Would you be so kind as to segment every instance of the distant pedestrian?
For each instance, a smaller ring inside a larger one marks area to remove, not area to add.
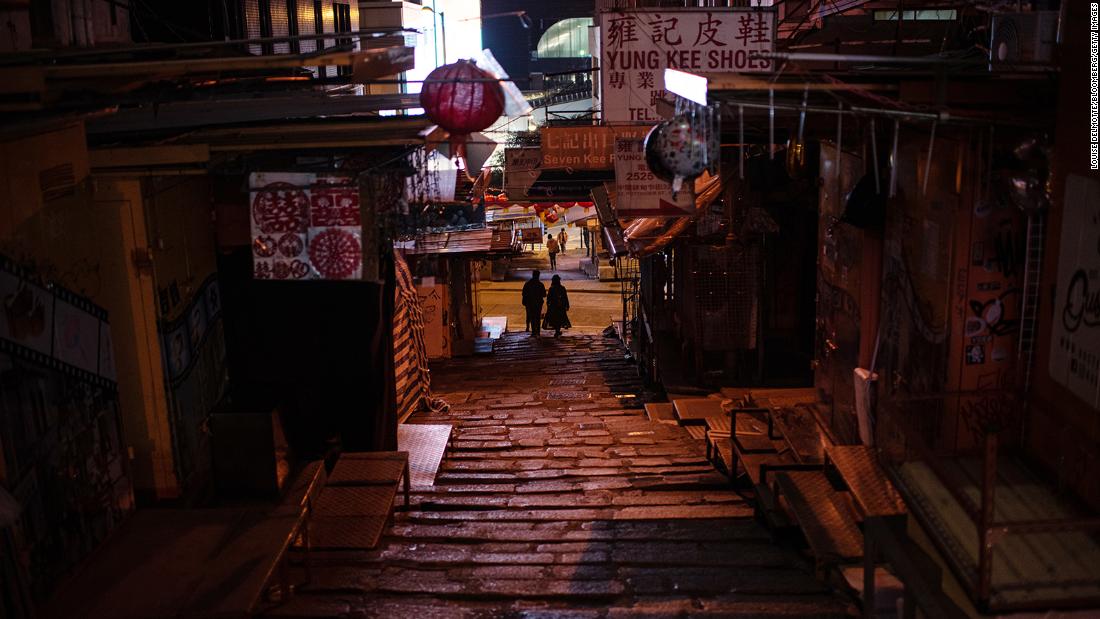
[[[547,327],[555,330],[555,336],[560,336],[563,328],[570,328],[571,326],[567,313],[569,306],[567,291],[561,283],[560,275],[553,275],[552,282],[546,298],[546,312],[545,319]]]
[[[522,291],[522,302],[526,311],[526,330],[536,338],[541,336],[540,327],[543,300],[546,296],[546,290],[540,279],[540,274],[539,270],[533,270],[531,277],[524,285]]]
[[[551,271],[556,271],[556,261],[560,248],[558,241],[554,238],[553,234],[548,233],[547,237],[546,246],[548,251]]]
[[[565,227],[563,226],[558,236],[558,240],[560,248],[560,253],[565,253],[569,236],[567,232]]]

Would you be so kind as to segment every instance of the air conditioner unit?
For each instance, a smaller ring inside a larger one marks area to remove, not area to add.
[[[1027,13],[1009,13],[992,16],[989,70],[1041,70],[1052,63],[1054,46],[1056,41],[1058,16],[1057,11],[1038,11]]]

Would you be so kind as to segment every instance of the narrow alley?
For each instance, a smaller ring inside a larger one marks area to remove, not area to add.
[[[413,487],[412,510],[398,513],[377,551],[315,555],[314,581],[271,615],[281,617],[349,616],[354,617],[615,617],[620,616],[847,617],[846,604],[814,578],[809,562],[771,542],[767,532],[752,519],[753,510],[705,460],[701,442],[692,440],[683,428],[648,421],[641,406],[641,386],[617,339],[594,336],[569,336],[534,341],[525,334],[507,333],[498,344],[494,356],[446,362],[433,371],[434,392],[451,404],[445,414],[416,413],[410,422],[455,424],[455,439],[433,487]]]

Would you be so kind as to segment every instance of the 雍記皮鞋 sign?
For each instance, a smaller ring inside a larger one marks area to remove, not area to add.
[[[690,215],[695,209],[694,197],[691,190],[691,183],[687,183],[674,199],[670,184],[654,175],[646,163],[643,141],[638,139],[620,138],[616,144],[615,170],[616,194],[614,208],[616,216],[620,218],[645,217],[672,217]]]
[[[616,138],[624,138],[643,139],[650,127],[616,127],[587,125],[566,127],[543,127],[541,133],[542,167],[552,169],[568,169],[607,170],[613,169]]]
[[[600,14],[600,59],[601,99],[604,122],[623,123],[653,123],[661,121],[656,111],[656,102],[669,96],[664,86],[664,69],[669,68],[696,74],[721,73],[762,73],[774,70],[774,62],[758,55],[774,49],[776,19],[774,11],[749,9],[648,9],[604,12]]]

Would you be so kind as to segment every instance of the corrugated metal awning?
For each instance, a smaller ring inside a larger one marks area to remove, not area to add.
[[[637,257],[648,255],[660,250],[690,229],[695,220],[695,215],[676,218],[660,218],[652,217],[632,219],[622,233],[631,254]],[[695,180],[696,201],[696,213],[701,212],[708,208],[721,194],[723,185],[719,176],[705,175]]]

